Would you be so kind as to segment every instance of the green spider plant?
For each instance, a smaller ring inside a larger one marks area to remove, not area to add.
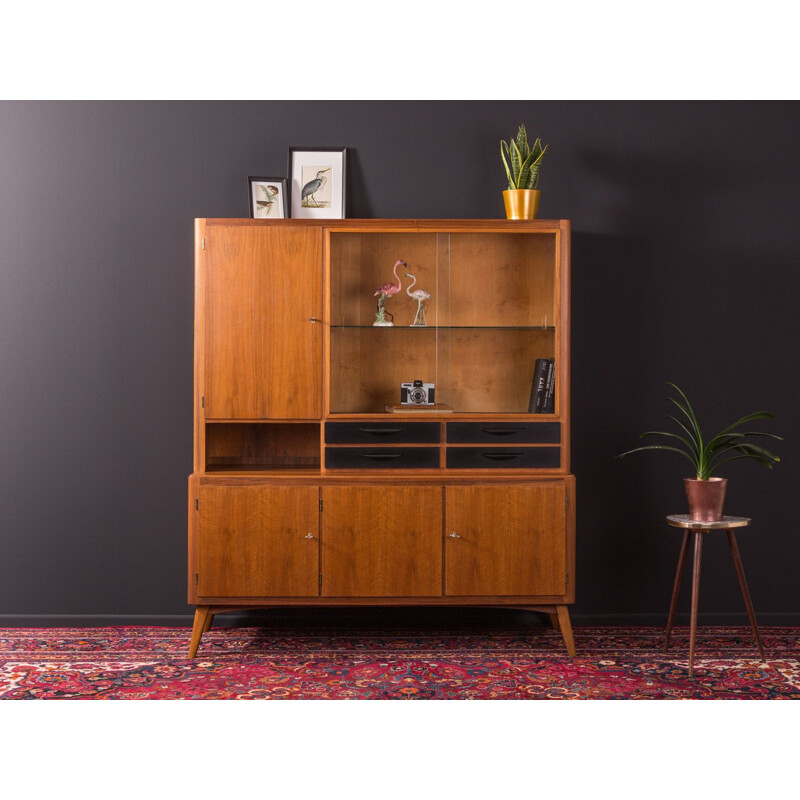
[[[748,414],[733,423],[705,442],[693,408],[683,391],[675,383],[667,382],[676,391],[682,399],[668,398],[681,412],[682,417],[666,416],[682,429],[681,434],[661,431],[646,431],[639,438],[654,436],[666,437],[681,443],[677,446],[652,444],[640,447],[618,454],[618,458],[643,450],[665,450],[679,453],[691,461],[698,480],[707,480],[722,464],[739,459],[751,459],[771,469],[780,459],[769,451],[748,441],[749,437],[765,437],[782,440],[781,436],[757,431],[736,431],[740,426],[757,419],[772,418],[772,413],[759,411]]]
[[[540,138],[536,139],[532,147],[529,145],[525,126],[521,125],[515,139],[501,140],[501,154],[507,177],[509,190],[522,189],[536,189],[538,185],[540,165],[548,146],[542,146]]]

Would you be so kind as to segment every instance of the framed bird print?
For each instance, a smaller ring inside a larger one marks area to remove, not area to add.
[[[287,183],[286,178],[249,177],[249,194],[250,214],[251,218],[282,219],[288,217],[287,198]]]
[[[320,148],[289,148],[290,209],[292,218],[321,219],[345,219],[346,152],[346,148],[318,147]]]

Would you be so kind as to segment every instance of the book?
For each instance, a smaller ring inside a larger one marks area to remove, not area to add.
[[[385,404],[385,411],[389,413],[409,413],[413,414],[428,413],[436,414],[447,413],[453,413],[453,408],[446,404],[442,403],[437,403],[432,405],[413,405],[397,404],[393,405],[389,404]]]
[[[540,413],[544,403],[544,394],[546,386],[547,366],[548,359],[540,358],[535,361],[530,397],[529,402],[528,413]]]
[[[544,396],[544,400],[542,406],[541,413],[554,413],[554,398],[555,376],[555,367],[554,358],[548,359],[548,366]]]

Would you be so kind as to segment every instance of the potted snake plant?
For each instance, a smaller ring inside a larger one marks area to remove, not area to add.
[[[728,479],[713,475],[720,466],[733,460],[744,459],[752,460],[770,469],[780,458],[764,448],[753,443],[751,439],[757,437],[766,437],[779,440],[783,437],[759,431],[739,431],[740,427],[754,420],[772,418],[772,414],[766,411],[753,412],[742,417],[708,439],[704,438],[694,410],[684,392],[675,383],[668,383],[679,395],[681,399],[667,398],[680,412],[679,416],[668,416],[680,429],[680,433],[660,431],[646,431],[639,438],[657,436],[666,438],[676,444],[648,444],[622,453],[616,457],[621,458],[635,452],[647,450],[663,450],[679,453],[690,461],[696,477],[683,479],[692,521],[720,521]]]
[[[542,146],[541,139],[537,138],[531,147],[529,144],[525,125],[520,125],[516,138],[506,141],[501,139],[501,156],[507,177],[508,187],[503,193],[507,219],[535,219],[537,214],[540,194],[538,189],[539,171],[548,145]]]

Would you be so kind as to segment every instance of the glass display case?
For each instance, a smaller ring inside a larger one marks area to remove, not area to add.
[[[330,339],[329,414],[376,414],[401,404],[401,385],[417,381],[434,386],[434,411],[459,414],[526,414],[534,411],[536,361],[559,360],[557,329],[558,290],[556,233],[472,232],[396,232],[331,230],[329,242]],[[375,325],[379,301],[383,300],[389,324]],[[558,394],[554,391],[553,412],[558,408]],[[380,287],[392,287],[382,298]],[[420,325],[420,306],[425,317]]]

